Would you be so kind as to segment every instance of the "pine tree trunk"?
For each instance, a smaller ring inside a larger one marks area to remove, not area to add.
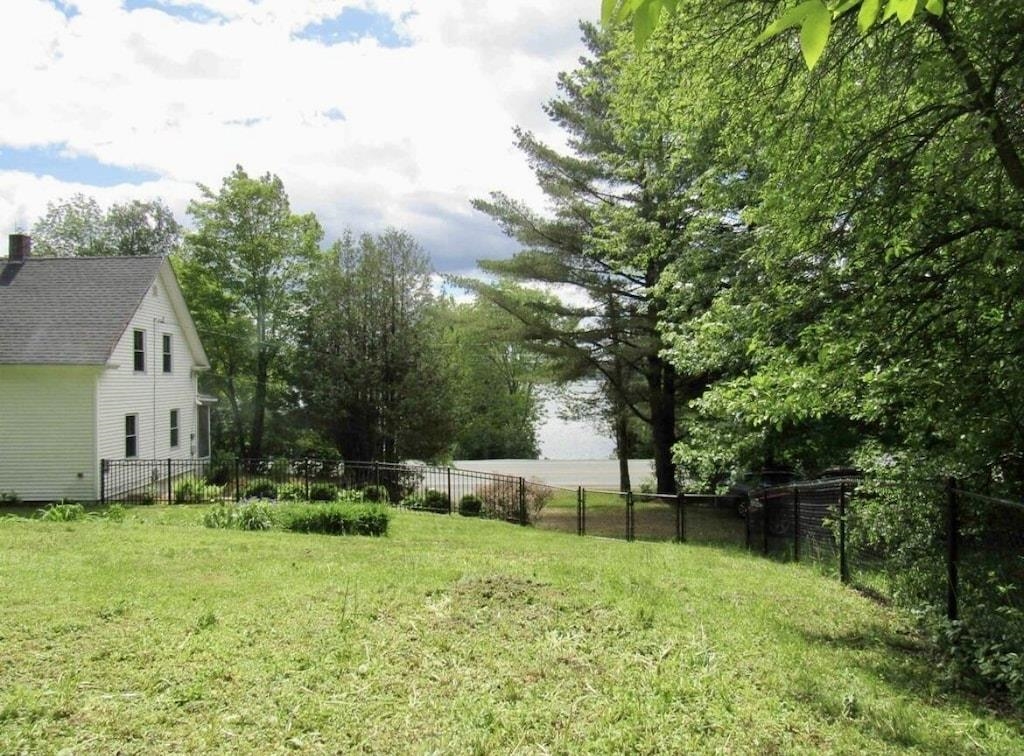
[[[648,359],[649,369],[647,375],[650,397],[651,424],[657,494],[676,494],[675,466],[672,454],[672,447],[675,441],[675,423],[676,419],[675,398],[675,370],[659,357],[653,356]]]

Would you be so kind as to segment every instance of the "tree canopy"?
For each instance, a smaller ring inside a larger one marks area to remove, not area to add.
[[[170,210],[161,200],[145,201],[136,200],[112,205],[105,213],[94,198],[81,194],[77,194],[68,199],[48,204],[46,213],[34,223],[31,229],[35,254],[42,256],[66,257],[77,256],[168,256],[177,250],[182,238],[181,228]]]

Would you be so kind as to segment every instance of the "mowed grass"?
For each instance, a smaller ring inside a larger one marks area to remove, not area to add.
[[[582,538],[494,522],[398,511],[386,539],[206,530],[199,525],[201,507],[134,509],[126,522],[45,523],[11,519],[0,521],[0,753],[372,752],[377,753],[1021,753],[1024,749],[1022,721],[948,689],[908,621],[809,569],[709,547]]]

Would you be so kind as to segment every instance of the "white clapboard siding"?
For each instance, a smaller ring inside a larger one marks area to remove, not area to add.
[[[0,395],[3,399],[0,409],[0,491],[14,491],[23,501],[94,500],[98,489],[98,467],[94,429],[96,410],[95,396],[97,377],[102,368],[87,366],[38,365],[29,366],[0,365]]]
[[[194,362],[168,294],[169,281],[162,272],[147,292],[131,321],[121,336],[99,380],[98,393],[98,459],[125,459],[125,417],[130,414],[137,415],[138,446],[137,457],[141,459],[188,459],[195,456],[196,412],[197,388]],[[134,371],[134,330],[145,332],[146,372]],[[172,344],[172,372],[163,373],[162,337],[170,333]],[[178,409],[179,442],[176,448],[170,446],[170,411]]]

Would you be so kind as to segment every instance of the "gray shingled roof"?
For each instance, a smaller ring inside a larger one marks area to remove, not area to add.
[[[98,258],[30,258],[21,263],[3,262],[0,268],[0,364],[104,364],[156,276],[163,261],[161,257],[102,257]]]

